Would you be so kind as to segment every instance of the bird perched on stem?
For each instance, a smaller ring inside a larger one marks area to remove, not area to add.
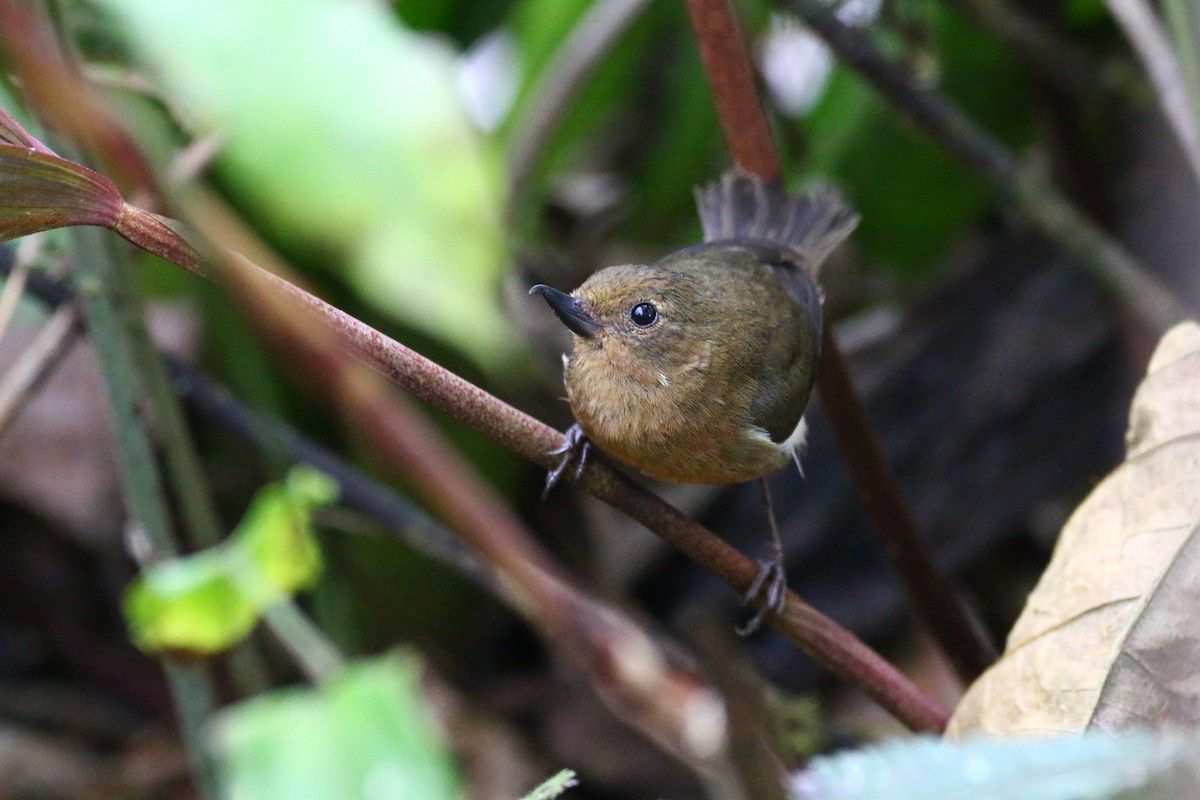
[[[577,422],[568,432],[561,463],[547,477],[548,490],[574,461],[581,472],[590,441],[606,453],[656,479],[677,483],[721,484],[760,479],[771,534],[768,555],[745,598],[747,602],[764,592],[762,607],[739,632],[755,631],[768,611],[782,609],[786,594],[782,547],[764,477],[795,459],[805,437],[804,413],[813,385],[822,332],[822,294],[816,279],[820,264],[859,221],[831,189],[796,197],[752,174],[734,170],[696,193],[705,242],[668,255],[654,264],[612,266],[597,272],[570,295],[541,284],[534,286],[573,335],[573,353],[564,359],[567,396]]]

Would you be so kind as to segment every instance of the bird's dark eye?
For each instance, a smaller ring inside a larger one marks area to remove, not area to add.
[[[636,326],[645,328],[654,324],[658,317],[658,310],[654,304],[647,302],[643,302],[634,306],[630,312],[630,319]]]

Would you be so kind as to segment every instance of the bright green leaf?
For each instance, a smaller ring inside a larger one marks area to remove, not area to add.
[[[128,587],[124,611],[136,645],[147,652],[174,651],[202,654],[219,652],[238,642],[252,630],[263,610],[316,582],[321,564],[320,553],[311,526],[312,510],[333,501],[338,490],[331,478],[307,467],[297,467],[280,483],[264,487],[254,499],[243,521],[227,542],[205,551],[150,566]]]
[[[500,224],[501,172],[497,155],[468,122],[457,96],[455,55],[443,41],[402,29],[382,4],[333,0],[208,0],[108,0],[128,21],[134,42],[157,67],[172,97],[204,126],[221,132],[224,144],[219,165],[233,190],[291,242],[330,254],[367,301],[486,360],[509,351],[515,341],[495,300],[495,285],[504,262]]]
[[[554,800],[562,795],[569,789],[578,785],[576,773],[568,768],[560,771],[537,787],[521,800]]]
[[[260,800],[328,800],[332,798],[371,798],[375,800],[450,800],[461,796],[452,762],[431,726],[420,693],[419,665],[412,659],[392,656],[353,666],[338,677],[314,689],[281,690],[240,704],[218,715],[213,729],[216,752],[227,797]]]
[[[245,553],[254,564],[246,584],[264,606],[298,590],[310,587],[317,579],[321,565],[320,552],[309,522],[313,509],[333,502],[337,495],[337,484],[326,475],[308,467],[297,467],[290,472],[284,482],[267,486],[258,493],[233,537],[231,546]]]
[[[167,561],[149,568],[131,584],[126,593],[124,608],[135,644],[145,652],[173,651],[200,654],[218,652],[247,636],[257,622],[258,610],[238,584],[229,549],[221,547],[185,558]]]

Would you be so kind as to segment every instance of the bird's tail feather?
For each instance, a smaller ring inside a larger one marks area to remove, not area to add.
[[[823,188],[799,197],[790,196],[778,183],[769,183],[753,173],[733,169],[718,181],[696,190],[696,199],[706,241],[737,239],[765,240],[794,248],[814,270],[845,239],[858,223],[860,217],[849,209],[838,192],[831,188]]]

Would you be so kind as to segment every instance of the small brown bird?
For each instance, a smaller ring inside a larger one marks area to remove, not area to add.
[[[859,219],[832,190],[795,198],[753,174],[735,171],[696,193],[706,243],[672,253],[654,264],[613,266],[597,272],[570,295],[541,284],[534,287],[573,334],[573,353],[564,359],[567,396],[578,423],[569,432],[562,463],[547,477],[549,489],[576,458],[581,471],[589,440],[615,458],[659,480],[681,483],[720,484],[760,479],[794,460],[805,436],[804,413],[813,385],[822,332],[822,294],[816,281],[819,264],[852,230]],[[771,533],[769,554],[746,597],[747,602],[765,588],[765,604],[740,632],[753,632],[769,610],[782,608],[786,593],[782,550],[766,483],[762,482]]]

